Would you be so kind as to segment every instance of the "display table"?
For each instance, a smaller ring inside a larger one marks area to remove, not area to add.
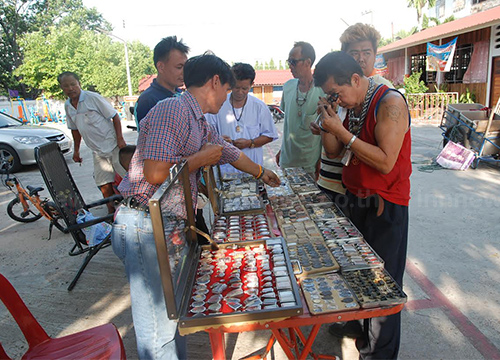
[[[276,338],[288,358],[306,359],[307,355],[312,354],[312,346],[320,329],[321,325],[339,322],[392,315],[400,312],[403,308],[404,304],[391,307],[375,308],[324,314],[320,315],[311,315],[308,310],[307,306],[303,300],[304,307],[302,315],[275,322],[257,323],[235,326],[221,326],[215,329],[204,329],[209,334],[213,358],[216,360],[226,359],[225,344],[225,333],[236,333],[261,330],[271,330],[273,334],[270,340],[270,347]],[[300,329],[305,326],[313,326],[310,333],[307,338]],[[298,337],[303,345],[302,351],[300,352],[297,344],[296,337]],[[289,330],[286,335],[285,329]]]
[[[277,340],[288,358],[304,359],[310,354],[315,358],[320,357],[311,351],[321,325],[391,315],[401,312],[407,297],[383,267],[383,263],[362,240],[362,235],[340,211],[326,212],[321,202],[325,198],[320,192],[301,194],[302,181],[315,182],[301,169],[292,169],[287,177],[295,182],[280,189],[266,189],[269,202],[259,199],[259,214],[253,214],[253,203],[243,200],[228,207],[241,213],[216,217],[212,239],[219,239],[219,244],[199,245],[196,236],[192,202],[190,187],[188,165],[184,162],[172,168],[171,175],[150,199],[149,204],[168,319],[177,320],[180,335],[201,331],[209,333],[213,359],[225,359],[225,334],[271,329],[272,334],[266,348],[264,357]],[[212,204],[225,204],[216,197],[216,191],[208,186]],[[306,326],[313,326],[307,338],[301,328]],[[212,172],[206,184],[215,184]],[[327,210],[334,207],[333,203],[323,203]],[[308,209],[302,204],[299,195],[306,204],[314,208]],[[334,253],[345,267],[338,266]],[[289,194],[292,188],[300,195]],[[231,196],[239,194],[234,187]],[[324,358],[337,358],[333,356],[320,356]]]

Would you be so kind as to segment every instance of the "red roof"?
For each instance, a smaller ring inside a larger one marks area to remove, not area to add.
[[[151,84],[152,82],[157,76],[156,74],[152,75],[148,75],[143,78],[139,81],[138,91],[141,93],[147,89]]]
[[[293,78],[290,70],[256,70],[256,77],[254,82],[254,86],[275,85],[281,86],[287,81]],[[143,78],[139,82],[139,92],[145,91],[150,85],[157,75],[156,74],[152,75],[149,75]]]
[[[430,28],[426,29],[415,34],[390,44],[378,49],[378,53],[381,54],[410,47],[416,45],[441,39],[484,28],[498,23],[500,16],[500,6],[496,6],[496,7],[462,18]]]
[[[281,86],[287,81],[293,78],[290,70],[256,70],[256,77],[254,82],[254,86],[277,85]]]

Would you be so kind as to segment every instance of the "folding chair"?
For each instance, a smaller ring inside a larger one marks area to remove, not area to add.
[[[75,243],[68,255],[73,256],[87,254],[78,272],[68,288],[71,291],[91,259],[101,249],[110,245],[110,235],[108,235],[104,241],[94,246],[88,246],[86,236],[81,229],[106,221],[110,223],[113,219],[113,214],[109,214],[83,223],[77,223],[77,216],[82,210],[86,210],[113,201],[121,201],[122,195],[115,195],[95,202],[90,204],[85,203],[70,172],[65,159],[57,143],[51,142],[35,148],[35,157],[46,186],[52,197],[65,222],[68,231],[71,235]]]
[[[114,325],[110,323],[96,327],[77,333],[59,338],[50,338],[45,331],[34,317],[9,281],[0,273],[0,298],[18,325],[27,340],[29,348],[22,358],[23,359],[126,359],[125,351],[121,337],[118,331]],[[0,343],[0,360],[11,359]]]

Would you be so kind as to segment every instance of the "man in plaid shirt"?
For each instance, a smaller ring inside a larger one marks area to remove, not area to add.
[[[191,195],[195,212],[197,196],[197,183],[201,175],[200,169],[208,165],[230,163],[238,169],[258,177],[271,186],[278,186],[281,182],[274,172],[265,169],[252,161],[238,149],[223,139],[205,120],[203,113],[218,113],[235,81],[229,65],[214,55],[206,54],[188,59],[184,68],[184,79],[187,90],[182,96],[161,101],[152,109],[142,121],[136,150],[131,162],[129,171],[118,188],[127,201],[118,210],[114,224],[112,241],[114,253],[124,262],[130,285],[133,318],[137,341],[139,357],[143,359],[169,359],[186,358],[186,344],[176,332],[177,323],[168,319],[162,289],[151,222],[147,209],[147,205],[150,198],[169,175],[170,167],[184,159],[187,160],[190,174]]]

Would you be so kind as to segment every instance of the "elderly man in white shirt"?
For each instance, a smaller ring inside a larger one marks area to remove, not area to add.
[[[113,184],[115,177],[115,172],[122,177],[126,174],[126,170],[119,163],[119,149],[127,146],[122,133],[120,118],[116,110],[100,95],[96,93],[82,90],[80,84],[78,75],[71,72],[63,72],[58,77],[58,81],[62,90],[68,98],[65,104],[67,126],[71,131],[74,141],[74,148],[73,161],[81,163],[83,159],[80,155],[80,146],[82,138],[93,153],[94,177],[96,183],[105,198],[114,194]],[[108,213],[114,212],[113,204],[108,203]]]

